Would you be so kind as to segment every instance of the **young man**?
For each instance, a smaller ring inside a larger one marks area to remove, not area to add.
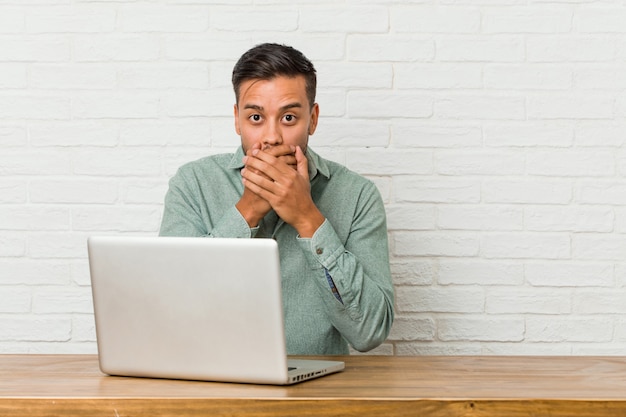
[[[165,236],[186,236],[276,239],[279,248],[288,354],[348,354],[348,344],[360,351],[372,350],[386,339],[393,321],[393,289],[389,267],[385,210],[380,196],[373,183],[340,165],[321,158],[308,147],[308,137],[316,131],[320,107],[315,103],[316,73],[312,63],[299,51],[284,45],[262,44],[246,52],[235,65],[232,78],[236,99],[234,108],[235,130],[241,138],[241,145],[234,154],[215,155],[184,165],[171,180],[165,203],[160,235]]]

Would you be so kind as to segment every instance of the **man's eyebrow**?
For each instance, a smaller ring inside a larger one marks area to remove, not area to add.
[[[303,108],[302,104],[298,102],[293,102],[295,103],[290,103],[285,105],[280,108],[281,111],[287,110],[293,108]],[[259,111],[263,111],[264,109],[263,107],[255,104],[245,104],[243,109],[251,109]]]

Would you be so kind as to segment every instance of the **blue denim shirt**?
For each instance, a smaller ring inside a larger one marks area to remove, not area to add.
[[[295,229],[280,219],[271,211],[255,228],[250,228],[235,206],[243,192],[240,171],[242,167],[243,150],[240,146],[234,154],[223,154],[211,156],[183,165],[169,183],[160,232],[161,236],[186,236],[242,238],[272,238],[278,241],[282,279],[284,312],[288,354],[345,354],[349,352],[348,344],[358,351],[368,351],[382,343],[389,334],[394,316],[394,295],[389,265],[388,242],[384,206],[378,190],[372,182],[339,164],[323,159],[309,148],[307,152],[312,199],[326,219],[311,238],[300,238]]]

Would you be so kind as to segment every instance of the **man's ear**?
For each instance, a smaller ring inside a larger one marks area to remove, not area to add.
[[[316,129],[319,117],[319,105],[315,102],[311,111],[311,119],[309,124],[308,133],[309,135],[313,135]]]
[[[237,135],[241,136],[240,128],[239,123],[239,116],[238,105],[236,102],[234,105],[234,118],[235,128]]]

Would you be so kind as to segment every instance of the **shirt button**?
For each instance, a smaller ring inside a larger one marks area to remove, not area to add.
[[[323,254],[323,249],[321,248],[317,248],[316,251],[317,254],[319,255]]]

